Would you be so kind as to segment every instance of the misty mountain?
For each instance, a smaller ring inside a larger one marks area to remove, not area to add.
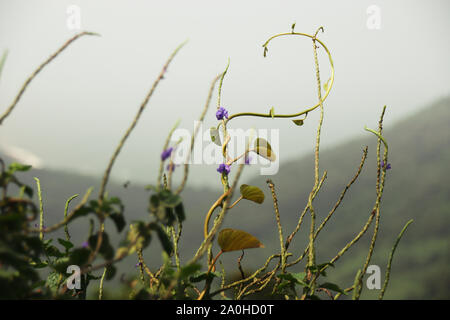
[[[450,98],[444,98],[421,110],[416,114],[394,124],[385,122],[384,136],[389,144],[389,162],[392,168],[387,171],[387,179],[381,206],[381,226],[372,263],[380,266],[383,279],[389,253],[400,230],[409,219],[414,219],[399,245],[393,261],[390,284],[386,294],[387,299],[450,299],[450,238],[450,132],[447,127],[450,122]],[[320,160],[320,175],[327,169],[327,178],[315,201],[318,224],[326,216],[358,168],[364,147],[369,146],[368,157],[359,178],[348,191],[343,202],[317,239],[317,259],[319,263],[329,261],[348,242],[358,233],[367,220],[375,201],[376,165],[376,137],[368,132],[367,135],[321,151]],[[267,197],[262,205],[244,201],[228,212],[224,226],[246,230],[259,238],[266,246],[262,249],[248,250],[242,263],[244,269],[248,272],[262,264],[269,255],[280,250],[278,236],[270,191],[266,183],[267,176],[257,176],[250,180],[240,182],[260,187]],[[313,154],[282,164],[278,174],[270,177],[275,184],[285,238],[295,228],[299,215],[305,206],[314,181],[314,161]],[[65,200],[74,194],[83,194],[91,185],[98,189],[101,179],[66,172],[44,169],[34,169],[20,176],[24,182],[34,186],[33,176],[40,177],[44,198],[45,224],[50,225],[62,220]],[[180,248],[182,263],[190,258],[202,240],[203,219],[210,206],[220,195],[220,190],[188,188],[182,194],[188,219],[184,225]],[[138,219],[148,219],[147,205],[150,193],[141,185],[112,180],[108,188],[109,194],[122,198],[125,205],[125,215],[128,223]],[[373,224],[366,235],[329,270],[330,281],[336,282],[343,288],[352,284],[356,272],[364,263],[373,229]],[[308,214],[289,251],[296,257],[302,253],[307,243],[309,220]],[[85,240],[90,219],[78,219],[70,228],[73,241],[79,245]],[[149,265],[156,267],[161,260],[159,243],[155,240],[143,254]],[[222,257],[229,274],[237,271],[236,260],[239,253],[231,253]],[[130,257],[118,264],[122,272],[134,272],[135,257]],[[107,224],[106,229],[115,244],[125,235],[118,236],[112,224]],[[363,298],[375,298],[379,292],[363,290]],[[302,127],[298,127],[298,142],[302,141]],[[301,264],[294,269],[299,271],[305,266]],[[371,127],[376,128],[377,122],[375,118]],[[63,235],[61,230],[53,236]],[[7,164],[13,159],[5,158]]]

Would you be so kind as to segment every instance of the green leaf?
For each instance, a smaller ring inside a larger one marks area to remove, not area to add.
[[[39,269],[44,268],[48,266],[48,263],[47,262],[43,262],[41,261],[37,263],[35,262],[29,263],[31,264],[33,268]]]
[[[27,171],[33,167],[30,165],[26,165],[15,162],[9,165],[9,172],[12,173],[17,172],[15,171],[20,171],[24,172]]]
[[[121,232],[124,228],[126,224],[126,222],[123,214],[117,212],[109,215],[109,219],[110,217],[113,221],[115,225],[118,232]]]
[[[302,126],[304,124],[304,120],[302,119],[295,119],[297,120],[292,120],[294,124],[296,124],[298,126]]]
[[[159,196],[157,194],[153,194],[155,195],[150,196],[150,211],[152,212],[156,211],[159,206],[160,202]]]
[[[151,223],[149,226],[150,229],[156,231],[159,239],[164,250],[170,256],[173,252],[173,246],[171,241],[168,235],[167,234],[159,224],[155,223]]]
[[[326,282],[328,283],[324,283],[320,285],[319,284],[319,288],[329,289],[330,290],[341,293],[342,294],[346,295],[348,294],[337,285],[333,283],[330,283]]]
[[[179,203],[174,209],[176,215],[180,223],[181,222],[185,220],[185,214],[184,207],[182,203]]]
[[[274,107],[271,108],[269,113],[273,120],[275,113]]]
[[[173,194],[171,191],[168,190],[164,190],[159,193],[159,198],[165,207],[170,207],[172,208],[178,205],[182,200],[180,196],[178,195]]]
[[[24,188],[24,193],[30,198],[34,197],[33,196],[34,191],[33,190],[30,186],[25,185],[23,186]]]
[[[130,225],[130,229],[127,235],[126,241],[125,241],[124,245],[130,245],[134,243],[129,249],[128,254],[131,254],[136,251],[137,248],[141,248],[143,249],[147,247],[150,243],[152,238],[151,236],[151,232],[147,225],[146,225],[141,221],[137,222],[137,223]]]
[[[220,231],[218,238],[218,242],[223,252],[228,252],[232,251],[248,249],[253,248],[263,248],[264,246],[257,238],[250,234],[245,231],[227,228]]]
[[[158,192],[159,191],[157,187],[153,185],[149,185],[145,186],[146,191],[147,190],[150,190],[156,192]]]
[[[89,256],[91,252],[88,248],[77,248],[73,250],[70,255],[70,260],[71,264],[80,266],[80,267],[87,263]]]
[[[180,269],[179,276],[180,279],[185,279],[196,273],[200,271],[202,265],[193,263],[194,264],[191,264],[184,266]]]
[[[292,34],[293,32],[294,34],[294,30],[296,23],[294,22],[291,27]]]
[[[103,232],[102,240],[99,252],[104,258],[108,260],[113,258],[114,256],[114,250],[110,243],[108,234],[105,232]],[[90,236],[88,240],[89,245],[92,250],[96,250],[95,249],[97,245],[98,238],[98,234],[97,234]]]
[[[220,274],[215,272],[198,272],[190,277],[190,281],[193,283],[195,283],[203,281],[207,279],[211,279],[220,277]]]
[[[51,257],[53,257],[60,258],[65,256],[64,254],[59,251],[59,249],[52,245],[49,245],[45,250],[47,255]]]
[[[287,280],[294,283],[299,284],[304,287],[308,287],[309,286],[304,280],[306,274],[305,272],[302,272],[298,273],[291,273],[281,274],[277,276],[281,279]]]
[[[265,196],[261,189],[255,186],[251,186],[244,184],[240,186],[240,192],[243,198],[260,204],[264,202]]]
[[[57,290],[56,289],[60,283],[60,274],[56,272],[51,272],[47,278],[46,283],[46,284],[50,289],[55,290]]]
[[[106,281],[107,280],[111,280],[115,275],[117,271],[117,268],[113,265],[109,265],[107,268],[105,276]]]
[[[217,145],[220,146],[222,146],[222,143],[220,137],[219,130],[215,127],[211,127],[210,129],[210,133],[211,141]]]
[[[69,241],[59,238],[57,239],[58,241],[66,250],[67,251],[74,247],[73,243],[72,243]]]
[[[267,159],[272,162],[276,160],[276,157],[270,145],[265,139],[261,138],[257,138],[254,145],[255,145],[255,152],[259,155]]]

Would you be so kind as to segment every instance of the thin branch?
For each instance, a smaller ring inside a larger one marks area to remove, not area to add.
[[[31,82],[43,68],[51,62],[63,51],[72,43],[79,38],[86,35],[99,36],[99,34],[91,32],[85,32],[87,31],[77,34],[64,43],[62,47],[61,47],[53,54],[46,60],[27,78],[25,82],[22,86],[19,92],[9,107],[4,114],[0,116],[0,126],[4,120],[8,117],[20,100],[23,94]]]
[[[385,281],[379,296],[379,300],[383,300],[384,294],[389,282],[390,273],[393,257],[396,249],[404,233],[408,227],[413,221],[411,218],[406,224],[403,228],[398,236],[394,245],[390,253],[390,254],[387,266],[385,278]]]

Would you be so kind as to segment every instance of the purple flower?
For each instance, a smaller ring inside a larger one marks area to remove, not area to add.
[[[162,152],[161,157],[162,161],[164,161],[171,156],[171,154],[173,150],[173,148],[171,147],[167,149]]]
[[[217,110],[216,115],[217,120],[221,120],[225,117],[227,120],[228,118],[228,112],[225,108],[221,107]]]
[[[248,165],[249,165],[252,159],[250,156],[246,156],[245,159],[245,164]]]
[[[81,248],[88,248],[89,246],[89,245],[88,241],[84,241],[81,246],[83,247]]]
[[[143,263],[139,262],[135,265],[136,268],[141,266],[142,264]]]
[[[166,170],[168,171],[172,171],[173,172],[178,165],[171,163],[170,163],[166,166]]]
[[[220,164],[217,170],[219,173],[223,173],[228,174],[230,171],[230,165],[228,165],[223,163],[221,164]]]
[[[386,170],[392,169],[391,168],[391,164],[389,163],[388,162],[386,166]],[[384,168],[385,166],[385,164],[383,160],[381,162],[381,167]]]

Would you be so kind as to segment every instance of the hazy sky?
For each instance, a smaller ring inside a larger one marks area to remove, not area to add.
[[[289,32],[292,23],[296,21],[296,31],[312,34],[321,25],[326,31],[319,36],[331,50],[335,64],[335,85],[325,104],[326,110],[322,142],[324,147],[364,134],[363,125],[375,127],[382,105],[387,104],[386,127],[437,98],[450,94],[448,75],[450,68],[450,1],[214,1],[130,1],[0,0],[0,50],[9,49],[9,55],[0,80],[0,114],[6,109],[29,74],[65,41],[78,31],[67,28],[68,6],[73,5],[80,7],[81,29],[100,33],[102,37],[86,37],[78,40],[41,73],[31,84],[16,109],[0,128],[0,145],[15,146],[28,150],[40,157],[48,167],[68,168],[101,175],[113,150],[170,53],[182,41],[190,39],[173,62],[123,151],[113,171],[114,177],[147,183],[154,180],[162,146],[168,131],[178,118],[183,118],[180,127],[192,130],[194,121],[201,112],[212,79],[225,68],[229,57],[231,62],[223,87],[222,104],[232,113],[247,111],[267,112],[273,105],[278,112],[290,113],[315,103],[317,99],[311,40],[293,37],[278,39],[270,45],[267,59],[263,57],[262,45],[269,36],[282,32]],[[232,123],[233,127],[280,128],[280,143],[279,158],[281,163],[312,151],[318,117],[311,113],[303,127],[295,127],[290,120],[243,118]],[[209,182],[215,174],[216,166],[195,167],[191,184]],[[380,29],[368,29],[367,20],[374,16],[366,11],[373,5],[380,9]],[[319,50],[323,81],[329,77],[329,67],[323,50]],[[217,123],[214,114],[215,98],[204,125],[205,130]]]

